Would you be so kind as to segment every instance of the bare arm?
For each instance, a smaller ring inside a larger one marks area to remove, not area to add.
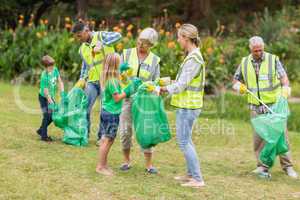
[[[116,93],[114,93],[113,96],[114,100],[116,103],[120,101],[126,97],[126,96],[125,92],[120,93],[122,94]]]

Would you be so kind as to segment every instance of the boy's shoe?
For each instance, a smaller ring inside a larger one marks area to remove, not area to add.
[[[191,181],[189,180],[193,177],[192,176],[186,175],[182,176],[175,176],[174,179],[178,181],[186,182]]]
[[[298,174],[297,173],[293,168],[294,167],[288,167],[284,170],[289,177],[296,179],[298,178]]]
[[[198,181],[192,178],[186,183],[181,184],[181,186],[186,187],[200,188],[205,186],[205,185],[204,181]]]
[[[256,175],[260,178],[267,179],[271,179],[271,174],[267,171],[263,172],[261,172]]]
[[[120,168],[121,171],[127,171],[131,168],[130,164],[124,163],[126,164],[122,164]]]
[[[53,142],[53,139],[52,138],[48,136],[49,137],[43,138],[41,138],[42,141],[49,142]]]
[[[39,129],[35,131],[37,132],[36,133],[41,136],[41,130]]]
[[[151,168],[145,169],[147,173],[152,174],[157,174],[158,172],[158,170],[156,168],[152,167]]]
[[[265,172],[266,168],[265,168],[261,166],[257,167],[254,171],[253,169],[252,173],[257,174],[259,174]]]

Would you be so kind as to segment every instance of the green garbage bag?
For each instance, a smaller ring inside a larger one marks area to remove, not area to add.
[[[145,83],[139,87],[136,94],[133,96],[132,111],[132,116],[134,128],[135,133],[137,141],[142,148],[149,148],[154,146],[160,143],[170,140],[171,136],[169,128],[169,124],[168,122],[166,113],[164,109],[164,104],[161,96],[159,96],[151,92],[147,92],[146,88],[149,83]]]
[[[289,109],[288,104],[286,98],[280,97],[274,105],[270,107],[273,113],[268,113],[259,115],[256,117],[251,119],[251,122],[257,134],[265,141],[265,145],[260,153],[259,158],[262,163],[270,167],[272,167],[274,163],[276,156],[282,154],[286,153],[288,151],[288,147],[284,133],[285,133],[287,125],[287,121],[289,114]]]
[[[58,106],[58,110],[52,113],[52,117],[55,125],[60,128],[64,131],[64,133],[62,141],[67,144],[78,146],[85,146],[88,144],[88,140],[87,111],[87,98],[83,90],[78,88],[73,88],[68,94],[65,101],[61,101]]]

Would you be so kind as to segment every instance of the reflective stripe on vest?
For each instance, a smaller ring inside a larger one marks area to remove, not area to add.
[[[261,100],[265,103],[272,103],[276,102],[277,97],[280,90],[280,82],[276,75],[276,56],[264,51],[265,57],[260,66],[258,78],[259,92]],[[252,92],[258,96],[258,89],[256,81],[256,73],[254,67],[252,63],[252,56],[250,55],[243,58],[241,65],[241,69],[243,77],[248,89]],[[248,103],[252,104],[259,105],[259,102],[255,98],[248,94]]]
[[[182,63],[176,78],[177,81],[181,75],[184,65],[189,59],[195,59],[198,64],[202,65],[202,66],[195,77],[181,93],[172,95],[171,104],[172,105],[176,107],[190,109],[198,109],[202,107],[203,105],[204,88],[205,78],[205,67],[203,59],[201,54],[200,51],[187,56]]]
[[[151,67],[150,68],[150,70],[148,66],[146,69],[140,68],[139,77],[142,78],[143,81],[146,81],[150,79],[152,74],[154,74],[156,69],[156,67],[158,64],[160,60],[160,58],[156,55],[151,52],[150,52],[143,62],[144,63]],[[123,57],[125,54],[124,61],[124,62],[128,62],[129,66],[133,69],[132,77],[133,77],[137,76],[139,65],[139,60],[137,54],[137,50],[136,48],[133,48],[129,49],[125,49],[123,52]],[[151,70],[152,68],[152,72]]]
[[[86,43],[82,44],[79,50],[80,57],[87,66],[88,68],[88,81],[92,82],[97,81],[100,79],[100,75],[102,71],[103,61],[106,54],[115,52],[113,47],[103,45],[101,49],[101,52],[98,53],[93,57],[92,53],[93,49],[92,47],[96,45],[98,41],[101,42],[102,40],[101,36],[101,32],[95,32],[93,36],[92,40],[90,44]]]

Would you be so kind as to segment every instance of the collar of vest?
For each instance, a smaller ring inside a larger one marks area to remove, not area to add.
[[[150,51],[148,55],[143,62],[144,63],[145,63],[151,66],[153,65],[157,65],[158,62],[159,64],[160,59],[157,55]],[[123,60],[128,61],[132,55],[134,55],[135,59],[138,60],[137,50],[136,46],[135,48],[125,49],[123,50],[123,54],[125,59]],[[154,62],[156,63],[153,63]]]

